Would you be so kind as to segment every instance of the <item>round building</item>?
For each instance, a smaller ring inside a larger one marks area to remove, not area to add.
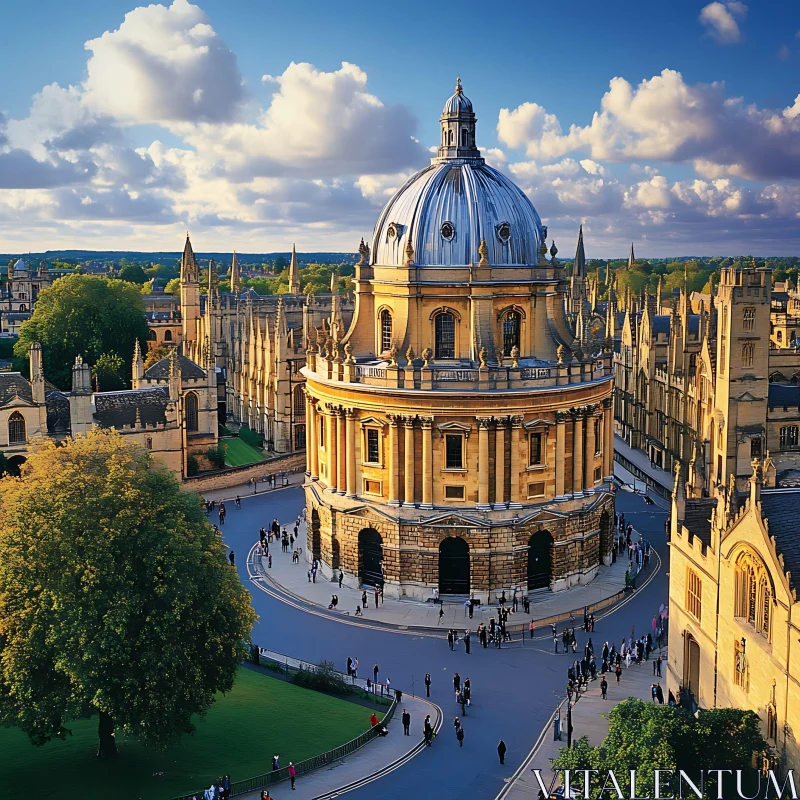
[[[602,563],[610,563],[613,546],[613,451],[611,355],[586,341],[587,325],[569,322],[565,308],[567,281],[553,245],[548,259],[545,228],[527,196],[504,175],[485,164],[475,143],[476,116],[459,83],[441,115],[441,145],[430,166],[413,176],[386,205],[375,227],[371,249],[362,243],[355,279],[356,307],[347,331],[335,323],[319,332],[307,353],[306,377],[308,554],[321,560],[323,573],[343,573],[346,585],[382,585],[387,596],[471,595],[486,603],[513,588],[559,591],[592,580]]]

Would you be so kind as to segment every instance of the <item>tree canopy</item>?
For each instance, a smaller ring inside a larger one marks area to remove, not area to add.
[[[97,714],[101,756],[115,756],[114,729],[122,731],[160,748],[193,730],[192,716],[207,711],[217,692],[231,689],[236,669],[248,653],[250,631],[255,619],[248,593],[227,561],[222,542],[204,516],[199,496],[182,491],[175,476],[140,447],[126,444],[118,432],[98,431],[59,446],[49,441],[35,448],[24,466],[22,478],[0,479],[0,723],[19,726],[35,745],[68,735],[70,720]]]
[[[40,342],[42,346],[45,376],[61,389],[68,390],[71,385],[71,370],[76,356],[81,354],[87,363],[94,365],[102,355],[116,353],[123,359],[125,366],[124,373],[126,384],[130,375],[134,342],[138,337],[141,347],[145,351],[148,332],[141,292],[135,285],[101,276],[70,275],[56,281],[40,295],[31,319],[23,324],[13,351],[18,358],[26,358],[32,342]]]

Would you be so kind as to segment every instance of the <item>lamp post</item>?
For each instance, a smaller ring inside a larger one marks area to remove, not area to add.
[[[572,734],[573,730],[572,723],[572,704],[570,699],[568,699],[567,704],[567,747],[571,749],[572,743]]]

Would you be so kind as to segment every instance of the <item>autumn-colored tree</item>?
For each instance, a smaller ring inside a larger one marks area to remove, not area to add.
[[[170,354],[172,346],[164,344],[161,344],[148,351],[144,358],[144,368],[147,369],[154,364]]]
[[[222,542],[204,516],[199,496],[182,491],[175,476],[140,447],[127,444],[118,432],[98,431],[59,446],[50,441],[34,448],[19,478],[0,479],[0,723],[19,726],[35,745],[69,734],[69,721],[90,715],[98,716],[99,757],[116,755],[114,730],[121,730],[159,748],[193,730],[192,717],[208,710],[217,692],[231,690],[238,665],[248,656],[250,633],[255,617],[248,592],[227,562]]]

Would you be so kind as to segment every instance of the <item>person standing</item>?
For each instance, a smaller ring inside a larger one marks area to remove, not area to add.
[[[277,754],[273,756],[272,763],[272,770],[277,772],[280,768],[279,763],[279,755]]]
[[[231,566],[235,566],[235,557],[234,552],[232,549],[229,554],[229,561]]]
[[[222,794],[223,800],[227,800],[230,796],[231,790],[231,781],[229,775],[225,775],[222,782]]]
[[[373,667],[373,682],[377,684],[378,683],[379,667],[377,663],[375,663]]]
[[[433,730],[430,719],[430,715],[427,715],[424,721],[424,739],[426,746],[432,746]]]
[[[530,639],[533,640],[534,638],[535,626],[534,621],[535,620],[531,619],[529,625],[529,629]]]
[[[288,774],[291,784],[291,789],[294,790],[296,789],[295,785],[296,777],[296,769],[291,761],[287,770]]]
[[[458,693],[460,690],[461,684],[461,680],[459,672],[455,672],[453,678],[453,683],[455,692]]]
[[[497,749],[500,764],[503,765],[505,756],[507,749],[505,744],[503,740],[501,739],[498,744]]]
[[[444,615],[443,607],[441,605],[439,609],[437,625],[440,624],[442,619]]]
[[[464,731],[463,726],[459,723],[456,729],[456,737],[459,743],[459,747],[463,747],[464,735]]]
[[[607,699],[607,693],[608,685],[605,676],[603,676],[600,686],[602,695],[602,699]]]
[[[621,665],[618,661],[615,672],[617,683],[618,685],[620,682],[622,671]]]
[[[656,688],[656,696],[659,704],[662,705],[664,704],[664,697],[662,688],[659,683]]]
[[[404,735],[409,736],[410,734],[410,729],[411,717],[409,712],[405,708],[402,714],[402,722],[404,730]]]
[[[429,699],[430,695],[431,677],[429,672],[425,675],[426,697],[428,697]]]
[[[343,570],[340,569],[340,571],[338,581],[338,586],[340,589],[342,588],[343,580],[344,575]]]
[[[470,654],[470,634],[469,630],[465,630],[464,641],[466,654]]]
[[[368,607],[367,602],[368,604],[368,599],[367,595],[366,590],[362,590],[362,606],[365,610]]]
[[[454,648],[454,637],[452,629],[449,629],[447,639],[449,647],[452,651]]]

